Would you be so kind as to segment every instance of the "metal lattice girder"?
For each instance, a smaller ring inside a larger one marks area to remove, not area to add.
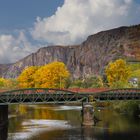
[[[76,102],[89,101],[90,99],[91,98],[95,100],[140,100],[140,89],[118,89],[110,90],[102,92],[96,93],[79,93],[73,92],[66,90],[55,89],[39,88],[30,88],[28,89],[24,89],[14,90],[2,92],[0,94],[0,105],[4,104],[27,103],[69,103]]]
[[[131,88],[127,88],[125,89],[118,89],[110,90],[98,93],[99,94],[96,94],[95,98],[99,100],[140,100],[140,89]]]
[[[30,89],[25,89],[13,90],[0,93],[0,105],[5,104],[28,103],[61,103],[78,102],[82,102],[80,101],[85,100],[85,95],[83,94],[81,95],[77,93],[65,90],[56,89],[38,88],[28,88]]]

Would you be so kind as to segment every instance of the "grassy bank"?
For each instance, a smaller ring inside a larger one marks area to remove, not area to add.
[[[112,102],[106,101],[102,102],[95,102],[94,105],[96,107],[106,107],[116,111],[119,113],[121,113],[126,114],[130,116],[134,116],[135,117],[140,115],[140,101],[114,101]]]
[[[112,104],[112,108],[118,112],[121,113],[128,114],[132,116],[139,116],[140,114],[140,101],[116,101]]]

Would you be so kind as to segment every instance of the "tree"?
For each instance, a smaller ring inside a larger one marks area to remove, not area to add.
[[[0,78],[0,88],[1,88],[5,87],[6,81],[4,78]]]
[[[103,82],[101,77],[99,76],[94,76],[86,78],[83,82],[83,87],[86,88],[96,88],[103,87]]]
[[[35,83],[34,76],[35,73],[38,69],[39,68],[35,66],[31,66],[27,68],[23,70],[23,71],[19,76],[17,79],[18,83],[19,81],[19,86],[23,88],[30,88],[35,87]]]
[[[108,83],[110,87],[115,87],[116,89],[116,85],[119,87],[125,87],[127,85],[129,77],[131,73],[131,70],[129,66],[127,66],[126,61],[122,59],[119,59],[114,62],[110,62],[107,67],[105,71],[107,77]]]
[[[77,79],[72,82],[71,83],[71,87],[74,87],[77,88],[75,87],[80,88],[97,88],[105,86],[103,85],[103,81],[101,77],[99,76],[90,76],[92,77],[87,77],[83,80],[84,79]]]
[[[6,88],[7,89],[12,87],[12,83],[10,79],[0,78],[0,88]]]
[[[138,69],[133,71],[130,77],[131,79],[136,78],[138,79],[137,84],[136,82],[137,87],[140,87],[140,68]],[[130,85],[133,87],[135,87],[135,85],[133,84]]]
[[[83,84],[83,81],[81,79],[77,79],[73,81],[72,82],[70,86],[72,88],[81,88]]]
[[[10,79],[0,78],[0,88],[7,89],[12,89],[17,87],[17,84],[14,84],[14,83],[13,79]]]
[[[70,74],[65,65],[63,62],[53,62],[51,63],[46,65],[39,68],[36,72],[34,76],[35,82],[35,87],[51,88],[64,88],[66,84],[67,79],[69,78]]]

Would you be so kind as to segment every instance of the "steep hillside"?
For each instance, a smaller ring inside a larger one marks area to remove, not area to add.
[[[67,66],[70,71],[75,78],[81,77],[84,76],[96,74],[96,75],[101,74],[103,74],[105,66],[111,61],[120,58],[124,58],[129,61],[140,61],[140,25],[135,25],[137,26],[126,27],[122,27],[106,31],[103,31],[93,35],[89,36],[86,41],[79,45],[71,46],[51,46],[40,48],[37,52],[30,55],[9,66],[8,69],[1,70],[1,67],[0,69],[1,73],[0,74],[5,77],[8,78],[13,78],[18,76],[25,67],[33,65],[43,65],[53,61],[63,61]]]

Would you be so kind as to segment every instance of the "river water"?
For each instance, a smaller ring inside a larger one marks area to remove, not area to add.
[[[105,109],[100,109],[96,112],[96,116],[101,120],[95,125],[97,126],[89,127],[85,127],[81,126],[82,119],[81,116],[81,106],[76,106],[56,105],[20,105],[19,108],[19,113],[14,116],[9,117],[9,122],[7,138],[9,140],[139,140],[140,138],[140,119],[135,119],[131,118],[126,115],[122,114],[119,114],[113,111]]]

